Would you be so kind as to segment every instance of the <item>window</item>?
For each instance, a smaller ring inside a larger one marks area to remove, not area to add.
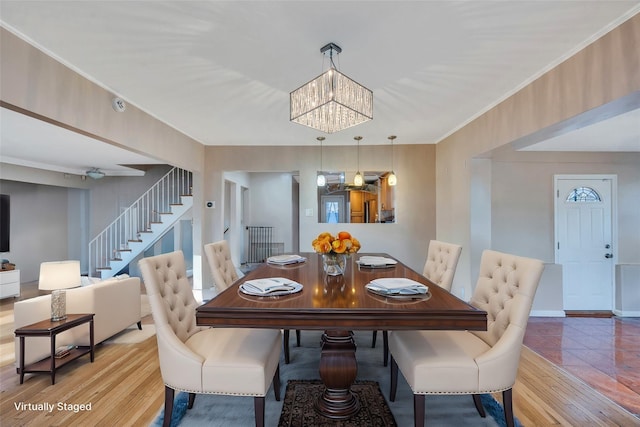
[[[593,189],[589,187],[578,187],[571,191],[569,195],[566,200],[566,202],[576,203],[581,202],[601,202],[601,198],[599,194]]]
[[[325,201],[325,206],[326,222],[329,223],[338,223],[339,221],[339,206],[338,202],[328,201],[326,203]]]

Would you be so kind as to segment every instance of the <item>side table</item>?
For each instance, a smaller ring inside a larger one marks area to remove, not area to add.
[[[24,376],[25,373],[50,373],[52,386],[55,382],[55,378],[56,370],[70,362],[86,354],[90,354],[92,364],[94,360],[94,314],[67,314],[67,318],[60,321],[53,321],[49,319],[19,328],[15,330],[15,335],[20,338],[20,361],[18,370],[20,375],[20,384],[23,384]],[[90,342],[90,346],[79,346],[73,349],[65,356],[61,358],[55,358],[56,346],[56,337],[59,333],[89,322]],[[25,344],[25,337],[45,337],[50,336],[51,348],[51,356],[40,361],[24,366]]]

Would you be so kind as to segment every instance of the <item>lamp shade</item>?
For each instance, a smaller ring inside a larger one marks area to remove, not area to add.
[[[67,261],[44,262],[40,264],[39,283],[39,290],[57,290],[77,287],[81,285],[80,261],[74,260],[69,260]]]

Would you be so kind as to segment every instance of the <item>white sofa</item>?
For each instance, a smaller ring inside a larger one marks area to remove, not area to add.
[[[85,286],[66,290],[66,313],[94,313],[94,344],[97,344],[136,323],[141,330],[141,295],[140,278],[135,277],[109,279]],[[16,329],[51,317],[50,294],[37,297],[14,303],[14,321]],[[26,337],[25,342],[25,365],[38,361],[50,356],[50,337]],[[67,345],[89,345],[89,328],[85,324],[56,335],[56,347]],[[20,356],[19,338],[15,338],[15,347],[16,367],[19,366]]]

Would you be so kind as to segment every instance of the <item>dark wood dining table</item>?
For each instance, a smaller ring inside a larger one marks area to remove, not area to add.
[[[211,300],[197,308],[196,321],[200,326],[298,330],[323,330],[319,373],[326,389],[314,406],[320,414],[332,419],[346,419],[356,414],[360,407],[357,397],[349,390],[357,375],[356,347],[352,330],[487,330],[487,314],[459,299],[454,295],[432,283],[423,276],[400,262],[385,268],[362,267],[356,261],[363,255],[391,257],[385,254],[350,254],[345,271],[342,276],[330,276],[324,272],[321,254],[301,253],[307,261],[289,265],[262,264]],[[364,285],[377,278],[407,278],[426,285],[429,290],[426,296],[396,298],[377,295],[367,290]],[[239,286],[250,279],[281,277],[303,284],[301,292],[282,296],[251,296],[240,291]]]

